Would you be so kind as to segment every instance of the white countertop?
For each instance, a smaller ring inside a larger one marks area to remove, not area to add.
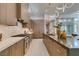
[[[2,33],[2,38],[0,42],[0,52],[5,49],[19,41],[23,39],[25,37],[11,37],[11,36],[19,34],[23,34],[26,29],[26,33],[31,34],[33,33],[28,30],[27,29],[29,28],[22,28],[21,24],[19,22],[18,26],[12,26],[0,25],[0,33]]]
[[[0,25],[0,33],[2,33],[2,38],[0,42],[0,52],[5,49],[19,41],[23,39],[25,37],[11,37],[11,36],[23,33],[22,27],[20,26],[12,26]]]
[[[4,39],[1,41],[0,42],[0,52],[14,44],[23,39],[25,37],[11,37]]]

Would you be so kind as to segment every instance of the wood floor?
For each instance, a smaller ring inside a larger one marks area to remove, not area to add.
[[[42,39],[33,39],[28,50],[27,49],[27,54],[26,52],[25,56],[49,56],[49,55],[45,46]]]

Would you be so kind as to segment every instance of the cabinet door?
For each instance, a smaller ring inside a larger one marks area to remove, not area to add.
[[[18,42],[16,48],[17,52],[16,50],[16,55],[18,56],[22,56],[23,54],[23,40],[22,40]]]
[[[11,46],[11,53],[10,51],[11,55],[12,56],[17,56],[16,52],[17,48],[16,50],[17,46],[16,48],[17,43]]]
[[[16,25],[17,20],[16,13],[16,3],[0,3],[0,22],[1,24],[12,25]]]
[[[54,56],[55,55],[54,52],[55,54],[54,50],[54,46],[55,46],[53,41],[49,38],[48,39],[48,43],[49,41],[48,46],[49,48],[48,49],[50,56]]]
[[[6,49],[1,52],[0,51],[0,56],[9,56],[10,54],[10,48],[8,48]]]
[[[6,18],[7,14],[6,15],[7,10],[6,3],[0,3],[0,24],[6,24],[7,19],[6,21],[7,17]]]
[[[53,38],[49,38],[49,37],[44,35],[44,43],[48,51],[51,56],[66,56],[68,51],[68,49],[63,46],[59,44],[55,41],[54,40]]]
[[[66,48],[62,46],[57,43],[55,43],[55,48],[54,52],[55,50],[55,55],[62,56],[66,56],[67,54],[67,49]]]
[[[49,49],[48,47],[50,55],[53,56],[66,56],[67,54],[67,49],[56,42],[52,40],[54,39],[50,40],[52,39],[49,39]]]
[[[52,55],[50,56],[54,55],[54,42],[48,37],[44,35],[44,43],[48,51],[49,55]]]
[[[16,15],[16,4],[14,3],[8,3],[7,6],[7,25],[16,25],[17,20]]]
[[[11,55],[14,56],[20,56],[24,55],[25,50],[24,47],[24,40],[22,40],[18,42],[12,46],[11,47]]]
[[[24,39],[18,42],[6,49],[1,52],[0,53],[1,56],[23,56],[25,53],[25,42],[24,44],[25,40]]]
[[[47,38],[44,34],[43,38],[44,40],[43,41],[48,51],[49,47],[49,43],[48,36]]]

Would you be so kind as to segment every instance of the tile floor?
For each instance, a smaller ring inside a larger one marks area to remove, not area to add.
[[[28,50],[27,49],[27,54],[26,52],[25,56],[49,56],[49,55],[45,46],[42,39],[33,39]]]

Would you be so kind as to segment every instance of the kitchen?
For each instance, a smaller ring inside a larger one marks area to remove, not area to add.
[[[44,46],[43,47],[45,48],[40,48],[40,44],[38,44],[39,48],[40,49],[31,49],[33,50],[34,54],[36,52],[35,56],[36,55],[41,55],[46,56],[46,55],[51,56],[79,56],[79,33],[78,35],[79,31],[79,23],[78,25],[79,21],[78,19],[79,13],[79,7],[78,9],[79,4],[73,3],[0,3],[0,55],[3,56],[24,56],[24,55],[28,56],[27,54],[29,49],[32,44],[32,48],[33,48],[32,42],[37,43],[38,40],[42,41],[42,42]],[[59,35],[64,32],[66,34],[62,34],[62,36]],[[35,46],[37,45],[36,43]],[[36,39],[37,41],[35,41]],[[44,51],[45,49],[45,53]],[[39,53],[40,50],[40,54]],[[28,55],[30,56],[32,55]],[[65,38],[62,38],[63,37]]]

